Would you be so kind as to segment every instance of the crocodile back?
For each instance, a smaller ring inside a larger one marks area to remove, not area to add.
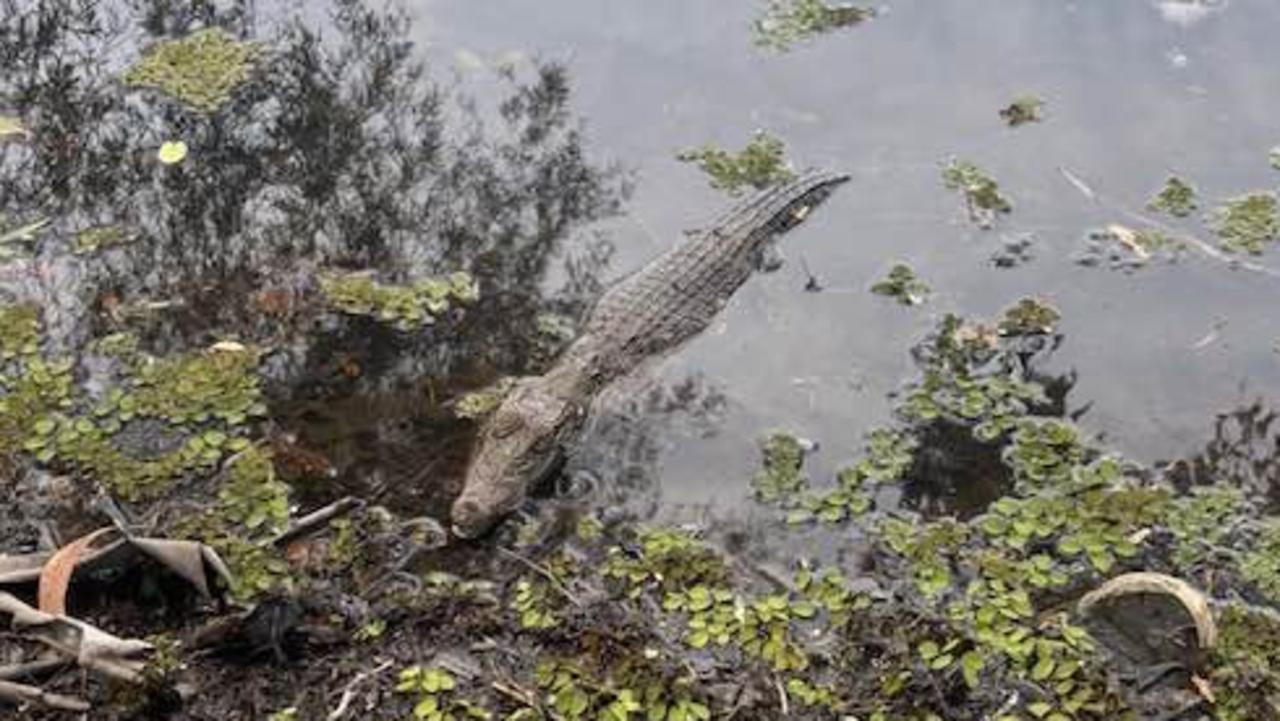
[[[597,303],[571,353],[587,359],[598,382],[606,383],[627,373],[648,358],[671,351],[706,328],[757,266],[760,253],[772,238],[796,226],[841,183],[849,179],[847,175],[811,170],[784,184],[765,189],[722,215],[710,228],[695,233],[687,242],[666,252],[641,269],[617,282]]]

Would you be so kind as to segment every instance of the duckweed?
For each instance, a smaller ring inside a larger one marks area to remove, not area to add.
[[[200,112],[213,113],[229,101],[236,90],[247,81],[255,63],[262,55],[262,48],[254,43],[236,41],[219,28],[209,28],[196,31],[185,38],[159,44],[152,48],[124,75],[123,82],[129,86],[154,88]]]
[[[709,145],[680,152],[676,158],[683,162],[694,163],[709,176],[712,187],[737,196],[748,188],[763,189],[773,185],[787,182],[795,177],[785,157],[785,147],[782,141],[764,131],[758,131],[743,149],[735,154]]]

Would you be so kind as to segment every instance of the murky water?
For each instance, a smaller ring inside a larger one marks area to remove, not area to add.
[[[1204,13],[1178,3],[980,3],[932,0],[894,2],[876,21],[822,37],[783,56],[751,47],[748,28],[758,4],[700,1],[620,3],[435,2],[421,8],[417,32],[435,58],[477,74],[477,64],[546,56],[568,62],[594,147],[640,169],[628,218],[616,231],[618,273],[673,244],[723,202],[696,170],[673,159],[678,150],[708,142],[739,148],[760,127],[784,139],[795,162],[845,170],[855,178],[814,220],[784,242],[788,266],[743,288],[719,325],[666,365],[665,378],[701,375],[728,399],[719,434],[676,435],[661,457],[664,496],[673,501],[736,503],[754,466],[756,438],[771,428],[789,428],[823,443],[814,473],[820,476],[854,451],[861,433],[887,418],[886,394],[912,372],[906,349],[943,310],[990,316],[1022,294],[1041,294],[1063,310],[1067,339],[1054,364],[1081,374],[1071,403],[1092,405],[1082,422],[1128,454],[1146,460],[1183,455],[1204,442],[1209,414],[1279,388],[1280,282],[1199,257],[1129,275],[1073,265],[1088,229],[1126,221],[1119,209],[1139,210],[1170,172],[1193,179],[1208,202],[1280,184],[1266,154],[1280,139],[1280,76],[1274,72],[1280,5],[1262,0],[1215,3]],[[1015,211],[990,232],[975,229],[939,180],[939,165],[953,154],[990,170],[1014,202]],[[934,287],[935,297],[920,309],[904,309],[865,292],[894,259],[907,261]],[[1023,93],[1044,98],[1046,121],[1009,130],[995,111]],[[989,259],[1007,235],[1034,233],[1033,260],[1014,269],[995,269]],[[827,289],[806,294],[802,259]],[[1198,221],[1176,225],[1212,242],[1212,232]],[[1103,202],[1089,199],[1060,170],[1083,180]]]
[[[662,504],[741,509],[764,433],[784,427],[821,443],[812,472],[821,479],[857,451],[862,434],[890,417],[889,393],[914,373],[907,350],[944,311],[990,317],[1023,295],[1042,295],[1063,311],[1066,340],[1052,366],[1081,376],[1070,400],[1087,428],[1142,461],[1190,454],[1210,436],[1214,412],[1273,395],[1280,382],[1280,280],[1196,254],[1129,275],[1075,264],[1090,229],[1131,219],[1171,172],[1195,182],[1206,204],[1280,183],[1266,156],[1280,141],[1280,77],[1274,72],[1280,7],[1266,0],[1210,3],[1198,13],[1184,3],[981,3],[929,0],[895,2],[870,23],[814,39],[784,55],[751,46],[749,28],[760,6],[711,0],[631,3],[434,0],[414,5],[411,27],[338,1],[339,21],[278,6],[112,3],[47,18],[48,36],[24,36],[10,20],[1,111],[18,112],[36,131],[33,143],[4,145],[2,209],[24,220],[47,215],[61,240],[95,224],[122,223],[154,241],[101,261],[72,260],[56,241],[5,271],[5,292],[39,301],[60,345],[130,326],[157,351],[232,336],[275,344],[270,370],[284,385],[273,406],[280,438],[327,455],[340,486],[298,487],[304,501],[346,489],[440,514],[464,464],[475,425],[452,418],[447,403],[463,390],[539,367],[551,351],[533,329],[538,313],[579,314],[604,282],[640,265],[719,212],[727,200],[676,152],[707,143],[739,148],[759,128],[784,139],[794,163],[850,172],[854,179],[784,244],[785,267],[748,282],[713,329],[663,364],[658,387],[626,386],[645,402],[601,417],[575,467]],[[115,80],[146,42],[214,23],[279,48],[268,71],[214,119],[120,91]],[[392,280],[468,267],[482,280],[481,305],[421,336],[406,338],[372,324],[320,318],[293,305],[311,291],[320,265],[377,269]],[[995,176],[1015,207],[990,230],[977,229],[939,176],[951,155],[973,161]],[[867,291],[894,261],[908,261],[935,291],[927,305],[907,309]],[[996,111],[1025,93],[1045,99],[1045,121],[1010,130]],[[191,143],[191,163],[157,173],[154,148],[174,137]],[[1031,261],[1000,269],[990,259],[1009,239],[1030,233]],[[615,217],[626,185],[606,162],[634,171],[635,192]],[[1212,230],[1195,217],[1172,225],[1212,243]],[[8,0],[7,18],[36,17],[32,4]],[[417,76],[409,61],[421,51],[432,75]],[[560,62],[565,72],[539,75],[536,60]],[[591,252],[601,238],[613,244],[613,257]],[[515,68],[515,86],[497,78],[501,66]],[[824,290],[806,292],[811,271]],[[1258,261],[1280,268],[1275,250]]]

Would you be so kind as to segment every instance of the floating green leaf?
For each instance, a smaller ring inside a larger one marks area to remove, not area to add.
[[[753,24],[756,45],[782,51],[788,50],[794,45],[822,33],[859,24],[874,17],[875,9],[847,4],[833,4],[820,0],[770,0],[770,4],[764,16]]]
[[[759,130],[744,148],[736,154],[708,145],[701,148],[682,151],[676,156],[679,161],[697,164],[710,178],[712,187],[737,195],[747,188],[761,189],[793,179],[794,175],[785,158],[785,146],[781,140]]]

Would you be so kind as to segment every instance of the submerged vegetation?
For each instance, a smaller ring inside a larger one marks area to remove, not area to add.
[[[859,24],[874,17],[876,11],[872,8],[843,3],[834,4],[821,0],[769,0],[769,6],[764,16],[754,22],[754,37],[756,45],[780,51],[787,51],[797,44],[823,33]]]
[[[794,178],[794,173],[785,157],[785,145],[781,140],[764,131],[758,131],[743,149],[736,154],[710,145],[680,152],[676,158],[683,162],[694,163],[709,176],[712,187],[725,191],[731,195],[737,195],[750,188],[760,190],[773,185],[786,182]]]

